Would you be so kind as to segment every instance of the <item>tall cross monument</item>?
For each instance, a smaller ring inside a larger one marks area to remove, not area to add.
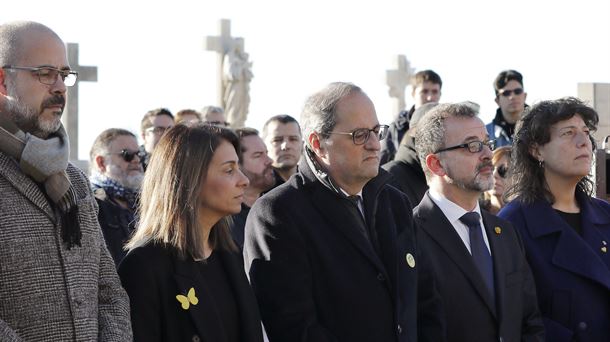
[[[389,94],[393,101],[393,107],[394,115],[405,109],[406,105],[405,98],[405,90],[414,72],[414,69],[410,67],[410,64],[405,55],[397,55],[395,62],[395,69],[390,70],[386,70],[386,82],[389,87]]]
[[[72,70],[78,71],[78,76],[76,84],[73,86],[68,88],[68,100],[63,115],[62,120],[68,134],[70,142],[70,161],[78,161],[78,142],[79,136],[78,132],[79,110],[79,104],[78,100],[79,94],[79,83],[83,81],[93,82],[97,82],[97,66],[81,66],[79,63],[79,47],[77,43],[67,43],[67,49],[68,61]]]

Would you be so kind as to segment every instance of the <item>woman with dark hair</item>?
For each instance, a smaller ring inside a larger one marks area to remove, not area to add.
[[[592,197],[593,184],[589,178],[595,144],[590,134],[598,125],[598,113],[576,98],[565,98],[560,100],[539,102],[518,122],[513,148],[512,172],[513,184],[508,194],[513,199],[498,215],[509,220],[520,231],[536,283],[539,306],[544,319],[547,340],[555,342],[569,341],[590,342],[608,341],[610,334],[610,256],[608,252],[610,237],[610,205],[606,202]]]
[[[143,184],[140,205],[140,220],[135,234],[126,246],[129,251],[119,267],[119,275],[130,298],[132,323],[135,341],[249,341],[262,342],[262,332],[257,305],[244,271],[242,258],[231,239],[226,216],[240,212],[244,190],[249,180],[241,173],[238,163],[239,140],[233,132],[227,129],[209,125],[200,124],[191,126],[178,125],[166,132],[155,149],[147,169]]]

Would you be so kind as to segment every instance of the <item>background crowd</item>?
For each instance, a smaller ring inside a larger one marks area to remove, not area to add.
[[[215,341],[607,341],[610,324],[610,204],[594,197],[590,173],[596,144],[591,135],[600,120],[595,110],[576,98],[564,98],[527,105],[523,76],[516,70],[501,71],[492,83],[498,108],[492,122],[482,122],[476,102],[442,103],[442,78],[432,70],[418,71],[412,82],[413,105],[388,125],[379,122],[374,105],[363,89],[351,83],[335,82],[309,96],[298,119],[286,114],[271,116],[260,130],[228,123],[222,108],[184,109],[174,113],[165,107],[150,110],[142,117],[139,135],[117,127],[101,132],[91,147],[89,177],[68,162],[68,140],[60,121],[68,88],[79,76],[69,67],[63,42],[50,28],[32,21],[0,24],[0,252],[0,339],[8,341],[74,340]]]

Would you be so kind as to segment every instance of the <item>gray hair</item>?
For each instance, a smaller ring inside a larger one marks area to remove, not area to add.
[[[23,58],[22,53],[22,46],[24,34],[30,31],[35,31],[52,35],[61,41],[61,38],[56,33],[46,26],[37,22],[27,21],[16,21],[0,25],[0,66],[10,65],[18,63]]]
[[[127,130],[119,128],[111,128],[104,131],[97,137],[92,146],[90,152],[90,168],[92,173],[97,170],[97,165],[95,162],[95,158],[99,155],[106,155],[109,151],[110,145],[114,140],[120,136],[130,136],[136,139],[136,136],[131,132]]]
[[[462,102],[453,104],[449,103],[444,104],[440,104],[430,110],[417,124],[417,129],[415,133],[415,148],[427,178],[430,176],[430,172],[426,166],[425,160],[429,154],[433,154],[438,150],[445,147],[445,136],[446,130],[444,120],[450,117],[465,117],[470,118],[478,116],[478,105],[472,102]]]
[[[203,121],[207,121],[209,115],[217,113],[222,114],[224,115],[224,111],[223,108],[216,106],[208,105],[210,106],[206,106],[201,110],[202,118],[203,116]]]
[[[301,116],[300,121],[302,124],[302,136],[309,147],[309,134],[316,132],[323,138],[328,138],[331,132],[334,128],[336,124],[336,111],[338,102],[344,98],[354,93],[363,93],[361,88],[351,83],[337,82],[330,84],[323,89],[310,96],[306,101]]]

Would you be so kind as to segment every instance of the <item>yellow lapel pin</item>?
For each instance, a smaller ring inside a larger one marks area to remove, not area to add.
[[[176,296],[176,299],[181,303],[181,307],[185,310],[188,310],[191,304],[193,305],[197,305],[199,301],[197,297],[196,296],[195,291],[193,287],[191,287],[188,292],[186,296],[180,294]]]
[[[498,235],[500,235],[502,231],[501,227],[497,226],[494,228],[494,232]]]

